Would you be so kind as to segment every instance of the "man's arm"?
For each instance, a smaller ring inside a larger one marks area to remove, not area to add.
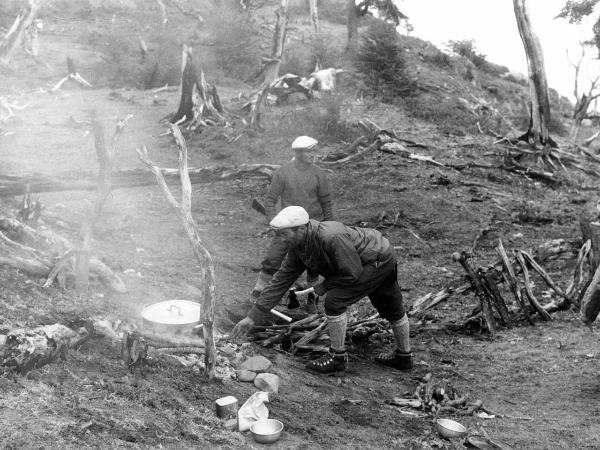
[[[323,221],[329,221],[334,220],[333,215],[333,209],[331,191],[329,180],[323,171],[319,171],[319,175],[318,198],[323,214]]]
[[[284,184],[283,182],[283,178],[281,174],[281,170],[274,171],[274,173],[270,184],[265,197],[265,206],[267,221],[271,221],[274,217],[276,213],[276,208],[277,202],[283,191]]]
[[[305,269],[303,264],[293,251],[288,252],[279,270],[275,273],[270,282],[256,301],[254,307],[249,311],[248,316],[256,323],[263,323],[269,319],[270,315],[270,310],[276,305]]]

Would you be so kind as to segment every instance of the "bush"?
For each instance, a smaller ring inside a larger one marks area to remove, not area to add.
[[[455,53],[459,55],[464,57],[470,61],[478,68],[483,70],[483,66],[487,63],[486,56],[478,52],[475,46],[474,40],[459,40],[457,41],[451,40],[446,43],[446,46]]]
[[[180,82],[182,38],[178,36],[179,30],[168,29],[158,30],[147,36],[142,36],[149,50],[145,58],[142,58],[137,37],[127,29],[107,31],[95,29],[89,30],[80,37],[81,41],[87,44],[99,46],[103,53],[103,62],[97,64],[93,71],[96,83],[106,83],[111,87],[133,87],[147,89],[158,87],[166,84],[175,85]]]
[[[215,46],[215,53],[218,65],[225,73],[234,78],[247,79],[260,68],[260,52],[258,46],[258,35],[257,26],[251,16],[243,12],[231,9],[222,8],[212,17],[209,25],[213,33]]]
[[[447,54],[441,51],[437,50],[433,54],[429,54],[424,57],[424,59],[434,66],[440,69],[449,69],[453,67],[453,63],[451,57]]]
[[[369,93],[382,96],[386,101],[393,101],[394,97],[413,95],[416,89],[416,84],[407,71],[405,55],[399,43],[397,34],[393,25],[378,21],[371,24],[361,40],[360,45],[354,58],[354,64],[364,83]]]

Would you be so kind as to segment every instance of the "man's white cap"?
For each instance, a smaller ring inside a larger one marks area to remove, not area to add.
[[[292,145],[292,149],[296,150],[305,149],[309,149],[313,147],[318,144],[318,141],[308,136],[299,136],[293,141]]]
[[[309,219],[309,215],[305,209],[299,206],[289,206],[282,209],[271,221],[269,225],[273,228],[280,229],[290,228],[300,226],[308,223]]]

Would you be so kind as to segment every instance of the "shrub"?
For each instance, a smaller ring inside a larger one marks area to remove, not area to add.
[[[259,69],[260,57],[257,40],[258,33],[256,24],[251,15],[233,9],[221,8],[212,16],[209,25],[213,33],[215,46],[214,47],[218,66],[232,78],[247,79]]]
[[[397,34],[393,25],[378,21],[371,24],[361,39],[361,43],[354,58],[354,64],[364,83],[369,93],[382,96],[385,100],[392,101],[395,96],[406,96],[414,94],[417,85],[407,71],[405,55],[399,43]]]
[[[87,44],[100,46],[103,52],[103,62],[94,67],[94,77],[97,83],[106,83],[112,87],[132,87],[148,89],[161,86],[165,84],[176,85],[180,80],[182,39],[178,35],[179,30],[168,29],[158,30],[153,33],[143,37],[149,50],[145,58],[142,58],[137,37],[128,30],[114,30],[110,32],[94,29],[88,31],[79,39]]]
[[[449,69],[453,67],[453,63],[451,57],[447,54],[441,51],[437,50],[432,54],[428,54],[423,58],[434,66],[441,69]]]
[[[455,53],[459,55],[464,57],[470,61],[478,68],[482,68],[486,63],[486,56],[478,52],[475,45],[474,40],[465,40],[454,41],[456,40],[451,40],[446,43],[446,46]]]
[[[344,0],[318,0],[318,12],[320,19],[322,19],[332,23],[345,25],[347,20],[346,5],[347,2]]]

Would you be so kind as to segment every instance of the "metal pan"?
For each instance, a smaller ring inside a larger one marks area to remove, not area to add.
[[[173,299],[148,305],[143,309],[141,314],[143,319],[144,328],[157,333],[180,334],[190,333],[200,324],[201,308],[200,303],[187,300]]]

